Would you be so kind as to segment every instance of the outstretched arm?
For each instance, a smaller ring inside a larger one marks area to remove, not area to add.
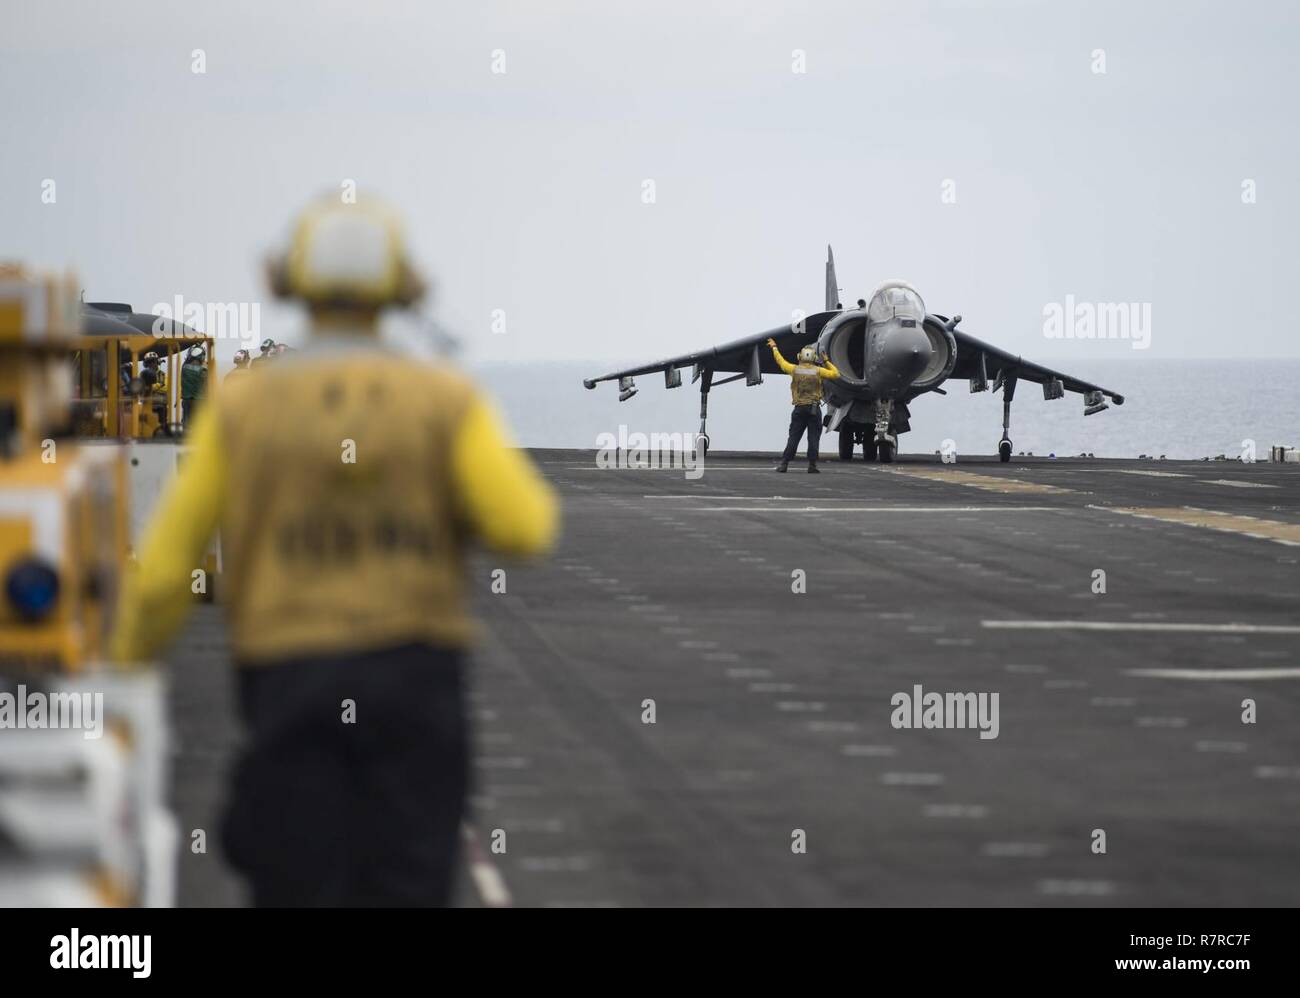
[[[794,365],[785,359],[780,352],[774,339],[770,338],[766,341],[772,351],[775,360],[782,372],[788,375],[794,370]]]
[[[475,397],[464,417],[453,446],[453,471],[455,483],[465,512],[477,535],[490,548],[504,554],[522,556],[543,554],[554,545],[559,526],[559,507],[552,487],[539,473],[528,456],[515,448],[505,428],[488,402]]]

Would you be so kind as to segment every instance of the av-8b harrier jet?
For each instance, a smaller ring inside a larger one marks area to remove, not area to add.
[[[1020,379],[1042,384],[1045,399],[1060,399],[1066,391],[1082,393],[1085,417],[1108,408],[1107,397],[1121,406],[1124,396],[1011,354],[957,329],[962,317],[928,313],[918,292],[904,281],[892,280],[879,285],[869,301],[859,299],[857,308],[846,309],[840,304],[833,255],[828,246],[825,310],[790,324],[715,347],[584,380],[587,389],[603,381],[618,379],[621,402],[635,395],[634,376],[663,372],[667,388],[680,387],[682,367],[693,367],[692,382],[701,384],[700,447],[708,448],[706,428],[708,396],[711,388],[743,377],[748,385],[760,384],[763,374],[779,370],[765,342],[772,337],[786,358],[793,357],[802,346],[812,343],[840,370],[841,378],[823,382],[826,405],[824,427],[838,432],[840,459],[850,460],[859,442],[868,461],[892,462],[897,450],[897,435],[909,431],[910,402],[928,392],[946,393],[941,386],[950,379],[968,379],[971,392],[1003,390],[1003,433],[997,449],[1002,462],[1010,461],[1013,446],[1009,436],[1010,406]]]

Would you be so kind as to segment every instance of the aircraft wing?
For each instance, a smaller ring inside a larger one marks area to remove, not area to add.
[[[669,371],[693,365],[716,372],[750,373],[757,358],[757,373],[780,373],[766,342],[768,338],[774,339],[785,357],[792,362],[800,347],[816,341],[822,329],[839,312],[825,311],[808,316],[799,323],[792,323],[696,352],[663,359],[584,380],[584,386],[590,389],[600,382]]]
[[[1110,398],[1118,405],[1123,404],[1124,397],[1112,390],[1019,357],[954,328],[953,333],[957,343],[957,361],[949,377],[953,379],[965,379],[978,378],[982,373],[991,381],[1012,375],[1019,379],[1042,384],[1058,379],[1066,391],[1081,393],[1097,393]],[[983,360],[983,371],[981,372],[981,356]]]

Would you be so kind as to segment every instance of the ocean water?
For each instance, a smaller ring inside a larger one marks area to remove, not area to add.
[[[1069,372],[1124,394],[1125,404],[1085,418],[1080,395],[1045,402],[1039,385],[1021,382],[1012,406],[1011,435],[1016,452],[1134,458],[1142,454],[1179,459],[1242,455],[1243,441],[1254,440],[1259,460],[1267,459],[1270,444],[1300,445],[1300,360],[1141,360],[1070,362]],[[531,447],[595,448],[600,432],[618,433],[621,424],[628,432],[691,433],[698,428],[699,395],[685,371],[681,388],[666,390],[660,375],[637,378],[638,395],[619,404],[616,384],[604,383],[589,391],[582,386],[582,379],[611,369],[600,363],[498,364],[490,369],[470,369],[506,413],[518,443]],[[951,438],[959,454],[994,454],[1001,434],[1001,396],[986,392],[971,395],[965,382],[948,382],[948,395],[927,394],[910,404],[912,431],[900,438],[901,453],[933,453]],[[783,446],[789,417],[789,389],[786,377],[767,375],[764,384],[750,388],[739,381],[710,392],[709,433],[713,449],[778,452]],[[833,455],[836,441],[831,436],[823,450]]]

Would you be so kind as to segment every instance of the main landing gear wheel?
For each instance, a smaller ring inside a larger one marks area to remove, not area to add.
[[[845,461],[851,461],[855,445],[854,432],[851,428],[845,428],[838,430],[838,447],[840,460]]]
[[[863,442],[864,459],[868,462],[874,462],[878,460],[878,449],[877,444],[873,436],[869,433],[864,435]]]
[[[880,463],[892,463],[895,455],[895,449],[894,445],[887,441],[877,441],[873,444],[878,452],[878,458]]]
[[[1012,453],[1012,443],[1009,437],[1010,409],[1017,381],[1014,374],[1006,378],[1003,390],[1003,434],[998,446],[999,458],[1002,463],[1009,463]]]
[[[696,451],[699,456],[707,456],[710,443],[709,436],[704,433],[697,434],[696,447]]]

